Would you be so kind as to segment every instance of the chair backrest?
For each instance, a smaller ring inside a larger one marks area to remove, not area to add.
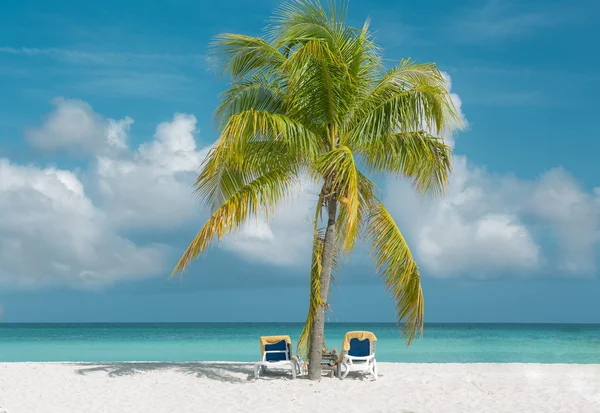
[[[372,348],[372,344],[369,339],[361,340],[353,337],[350,341],[350,348],[348,351],[348,355],[355,357],[366,357],[371,355]]]
[[[273,344],[268,344],[264,346],[265,354],[265,361],[272,361],[291,360],[291,354],[290,347],[284,339],[278,342]]]

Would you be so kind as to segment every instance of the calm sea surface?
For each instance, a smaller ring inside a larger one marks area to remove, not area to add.
[[[303,324],[296,323],[162,323],[158,324],[0,324],[0,362],[15,361],[254,361],[259,357],[259,336],[289,334],[295,345]],[[337,323],[326,325],[327,346],[340,349],[344,332],[354,330],[371,330],[378,338],[376,354],[378,361],[456,363],[493,362],[571,363],[600,363],[600,325],[510,324],[426,324],[424,337],[407,348],[400,336],[399,330],[394,324],[378,323],[355,324]]]

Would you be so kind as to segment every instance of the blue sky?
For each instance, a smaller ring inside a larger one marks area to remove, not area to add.
[[[171,268],[206,216],[190,193],[196,169],[217,134],[211,115],[227,82],[211,71],[205,60],[211,38],[222,31],[258,35],[278,2],[268,1],[242,3],[228,0],[207,4],[192,0],[82,2],[58,0],[52,2],[4,0],[0,10],[0,222],[0,313],[6,321],[297,321],[305,319],[311,229],[305,217],[310,215],[315,191],[308,186],[269,223],[258,220],[196,262],[182,279],[167,280]],[[454,176],[444,200],[419,202],[406,183],[383,178],[380,182],[386,203],[406,235],[422,269],[427,321],[532,322],[600,322],[598,266],[600,222],[600,184],[596,167],[600,145],[594,125],[600,88],[596,39],[600,38],[600,8],[594,1],[535,1],[411,2],[351,0],[349,23],[359,26],[367,16],[389,63],[402,58],[436,62],[451,80],[454,96],[468,127],[454,138]],[[367,247],[360,247],[338,276],[338,285],[333,291],[331,321],[394,321],[394,307],[370,264]]]

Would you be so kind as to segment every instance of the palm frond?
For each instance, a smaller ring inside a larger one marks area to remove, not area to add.
[[[412,180],[417,191],[422,194],[440,195],[446,187],[451,170],[452,151],[442,138],[432,135],[425,131],[395,133],[378,137],[365,142],[357,148],[357,152],[361,155],[370,171],[389,173],[402,176]]]
[[[282,168],[268,173],[255,179],[243,186],[231,196],[215,211],[195,237],[177,264],[172,274],[185,271],[190,262],[207,249],[215,236],[220,240],[244,223],[249,217],[256,216],[259,212],[264,214],[268,217],[275,207],[292,192],[297,182],[297,171],[289,168]]]
[[[270,141],[282,142],[299,157],[309,160],[314,160],[322,149],[322,142],[316,135],[303,124],[287,115],[251,109],[230,117],[219,139],[219,144],[222,148],[219,159],[227,159],[238,166],[242,166],[249,142]]]
[[[269,78],[262,74],[255,74],[255,75],[242,79],[221,95],[221,102],[214,113],[219,127],[224,127],[231,116],[239,114],[245,111],[253,109],[259,111],[264,111],[281,114],[285,113],[285,109],[283,101],[283,90],[281,89],[280,80],[273,76]]]
[[[358,146],[373,138],[400,132],[412,132],[424,130],[437,135],[444,130],[451,130],[455,127],[460,125],[460,120],[447,88],[447,82],[434,64],[417,64],[404,59],[399,65],[390,70],[364,99],[358,103],[351,121],[347,127],[347,133],[351,146]]]
[[[217,208],[226,200],[251,181],[274,170],[290,169],[299,171],[305,168],[302,160],[292,148],[284,142],[276,141],[258,141],[246,143],[243,147],[245,152],[240,156],[244,159],[241,169],[227,154],[231,154],[224,145],[211,149],[204,162],[200,172],[194,184],[195,192],[204,204],[208,207],[211,212]]]
[[[233,79],[238,80],[250,74],[263,70],[272,71],[277,69],[286,59],[284,55],[275,47],[262,38],[230,33],[225,33],[217,36],[211,47],[211,58],[220,69],[221,73],[230,75]]]
[[[195,189],[194,192],[210,211],[213,212],[248,182],[252,180],[252,174],[238,169],[231,168],[224,162],[220,162],[218,156],[213,148],[209,153],[204,163],[205,167],[202,168],[194,184]]]
[[[370,206],[377,197],[378,189],[375,183],[369,179],[358,170],[358,206],[356,216],[356,224],[348,226],[350,212],[348,209],[348,204],[345,202],[339,202],[339,213],[336,225],[336,234],[337,238],[336,243],[340,251],[340,255],[341,259],[346,260],[351,254],[356,240],[361,239],[365,231],[368,221]],[[343,247],[347,239],[355,240],[347,248]],[[353,232],[348,233],[349,230]]]
[[[347,100],[342,87],[342,79],[348,76],[348,69],[342,59],[323,41],[317,39],[306,42],[293,53],[282,67],[287,73],[286,103],[291,117],[303,119],[303,123],[311,122],[319,125],[319,129],[330,128],[338,123],[339,114],[344,112]],[[328,139],[331,141],[331,134]]]
[[[398,321],[404,320],[404,326],[403,330],[408,345],[412,342],[416,335],[422,333],[424,318],[424,303],[420,280],[419,269],[402,234],[391,216],[383,204],[377,201],[372,204],[369,216],[368,233],[372,243],[372,251],[377,269],[382,275],[387,290],[391,292],[396,305]]]
[[[284,1],[276,8],[273,14],[268,32],[275,40],[277,44],[282,47],[286,44],[285,40],[308,38],[316,38],[309,35],[314,33],[323,34],[318,28],[322,30],[329,31],[329,18],[326,11],[319,1],[311,0],[294,0],[292,1]],[[311,32],[301,32],[302,27],[309,28],[313,27]]]

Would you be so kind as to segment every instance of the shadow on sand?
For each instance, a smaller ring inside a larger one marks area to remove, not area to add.
[[[242,383],[254,380],[253,365],[249,363],[198,362],[183,362],[179,363],[171,362],[113,362],[109,363],[74,363],[80,368],[76,370],[77,374],[84,375],[97,372],[104,372],[110,377],[115,377],[139,374],[153,371],[170,370],[202,378],[224,382],[235,383]],[[261,375],[260,379],[263,380],[287,378],[291,380],[291,375],[288,371],[269,369],[268,374]]]
[[[254,381],[253,364],[249,363],[223,362],[109,362],[105,363],[73,363],[79,367],[75,372],[83,376],[91,373],[104,372],[110,377],[116,377],[140,374],[148,372],[172,370],[181,373],[212,380],[231,383],[241,383]],[[260,375],[260,380],[286,379],[293,380],[288,370],[268,369],[268,373]],[[351,374],[344,380],[372,381],[370,377],[360,374]],[[308,376],[300,376],[296,380],[305,380]],[[324,375],[323,380],[328,379]]]

